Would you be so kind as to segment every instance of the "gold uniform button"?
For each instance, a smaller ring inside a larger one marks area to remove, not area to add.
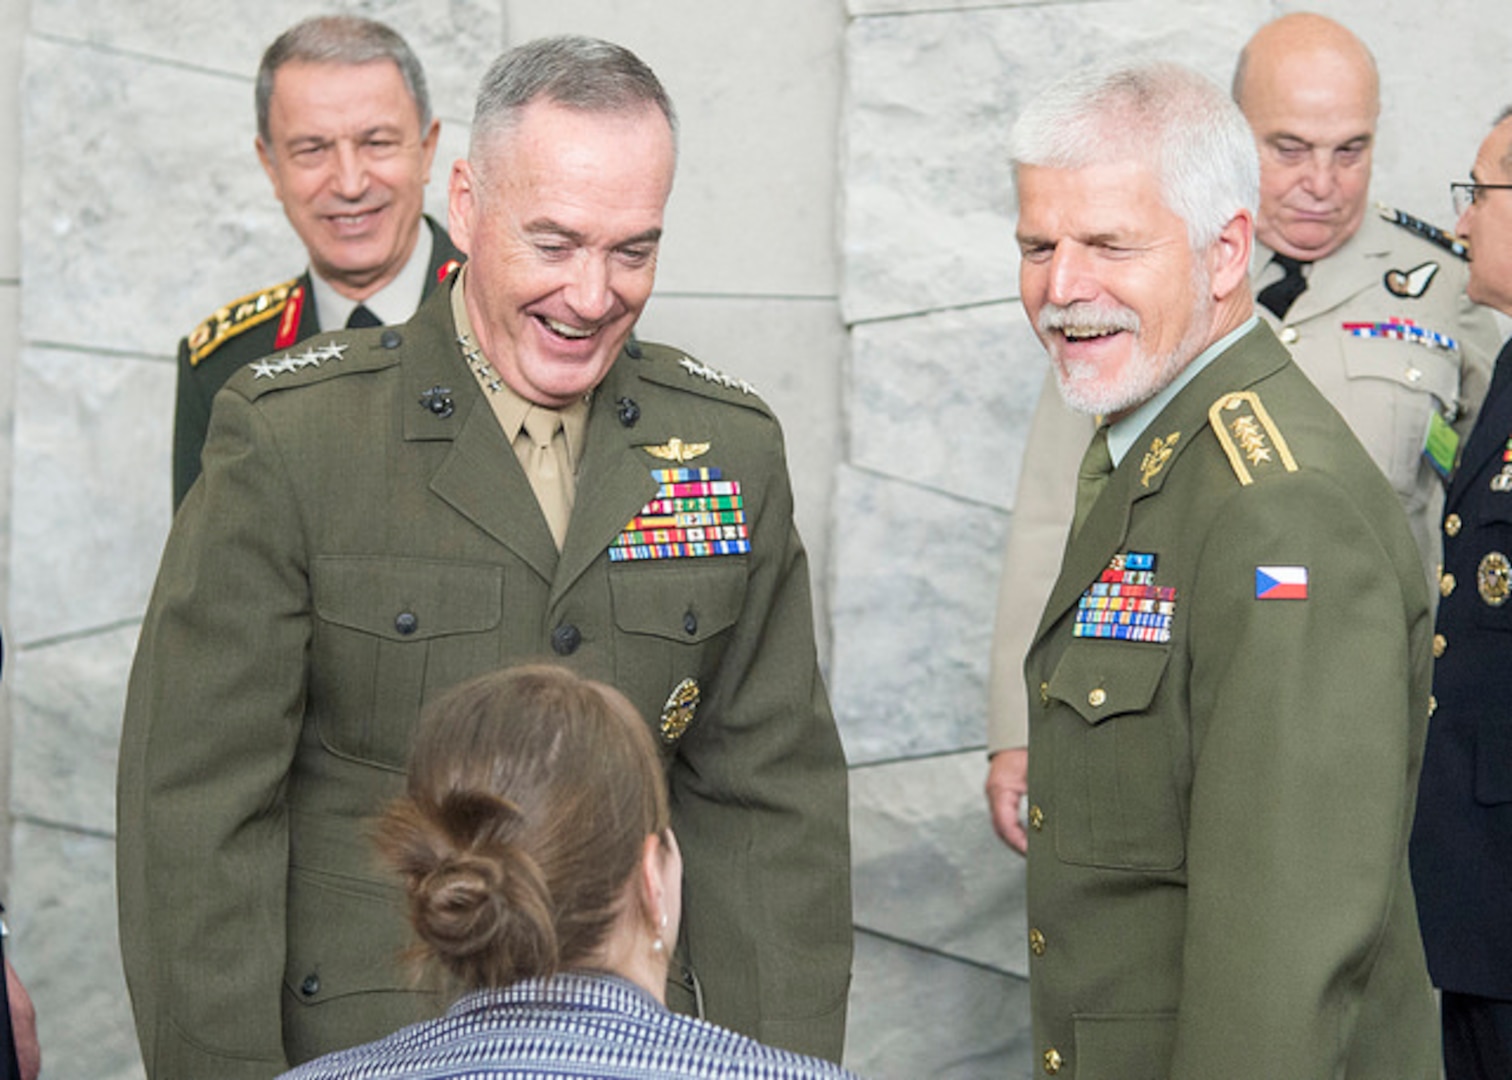
[[[1451,538],[1457,536],[1461,530],[1463,522],[1458,514],[1452,513],[1446,517],[1443,525],[1444,531]]]
[[[1054,1048],[1050,1048],[1043,1054],[1043,1064],[1045,1073],[1052,1076],[1058,1074],[1063,1066],[1063,1059],[1059,1052]]]
[[[1282,343],[1288,345],[1294,344],[1299,338],[1299,333],[1295,327],[1289,326],[1284,326],[1280,332],[1279,338]]]
[[[1428,704],[1428,716],[1431,718],[1436,711],[1437,706],[1436,697],[1434,696],[1430,696]]]
[[[1456,579],[1452,573],[1445,573],[1440,577],[1439,584],[1439,590],[1442,597],[1447,598],[1454,592],[1456,585]]]
[[[1035,928],[1031,928],[1028,935],[1029,947],[1032,953],[1036,956],[1043,956],[1046,950],[1046,940],[1042,932]]]
[[[1048,689],[1050,684],[1046,681],[1042,681],[1039,686],[1039,694],[1042,705],[1048,705],[1049,699]]]
[[[1096,688],[1089,693],[1088,698],[1089,704],[1094,708],[1099,708],[1105,704],[1107,699],[1106,691],[1102,688]]]
[[[1028,819],[1031,827],[1034,831],[1041,831],[1044,824],[1044,814],[1041,807],[1037,805],[1031,805],[1029,809]]]
[[[1443,634],[1435,634],[1433,640],[1433,657],[1438,658],[1443,656],[1447,648],[1447,641]]]

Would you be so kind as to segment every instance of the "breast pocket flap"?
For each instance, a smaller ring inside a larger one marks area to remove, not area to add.
[[[342,557],[317,557],[312,568],[312,594],[317,616],[329,623],[396,641],[415,642],[452,635],[485,631],[498,626],[502,616],[503,567],[432,560],[374,556]]]
[[[1065,650],[1049,682],[1048,695],[1068,705],[1089,724],[1096,725],[1112,717],[1148,710],[1169,661],[1169,648],[1144,643],[1078,639]]]

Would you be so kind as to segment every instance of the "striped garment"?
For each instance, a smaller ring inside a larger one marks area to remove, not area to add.
[[[525,980],[504,989],[477,991],[465,995],[441,1018],[407,1027],[384,1039],[321,1057],[284,1074],[281,1080],[561,1080],[675,1080],[699,1078],[745,1080],[860,1080],[852,1073],[826,1061],[772,1048],[704,1021],[672,1013],[641,988],[616,976],[574,971],[546,980]]]

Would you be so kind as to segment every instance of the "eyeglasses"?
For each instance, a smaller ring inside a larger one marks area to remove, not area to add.
[[[1473,182],[1454,182],[1450,184],[1454,210],[1457,216],[1462,216],[1470,206],[1476,204],[1480,197],[1480,192],[1490,190],[1512,189],[1512,184],[1488,184]]]

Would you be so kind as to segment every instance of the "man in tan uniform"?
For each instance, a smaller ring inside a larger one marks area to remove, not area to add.
[[[1492,315],[1466,299],[1463,252],[1450,237],[1405,215],[1370,206],[1368,194],[1379,99],[1376,65],[1367,48],[1348,29],[1322,16],[1298,13],[1262,26],[1240,54],[1232,91],[1251,126],[1260,153],[1261,193],[1251,274],[1262,315],[1292,352],[1298,364],[1341,414],[1394,486],[1421,552],[1426,580],[1435,580],[1443,477],[1485,391],[1499,339]],[[1026,723],[1020,670],[1039,606],[1054,579],[1070,518],[1077,463],[1092,429],[1090,418],[1070,413],[1047,383],[1033,417],[1002,572],[989,690],[988,751],[993,758],[986,789],[995,827],[1004,840],[1022,852],[1025,838],[1017,810],[1024,785]],[[1290,283],[1283,261],[1294,262]]]
[[[1429,704],[1431,623],[1417,549],[1394,491],[1341,418],[1253,312],[1248,275],[1259,168],[1244,118],[1218,87],[1185,68],[1163,65],[1075,79],[1050,89],[1021,113],[1012,137],[1023,304],[1070,406],[1103,419],[1080,461],[1072,536],[1028,652],[1030,827],[1026,880],[1033,1040],[1040,1070],[1061,1080],[1435,1080],[1437,1028],[1408,876],[1407,840]]]

